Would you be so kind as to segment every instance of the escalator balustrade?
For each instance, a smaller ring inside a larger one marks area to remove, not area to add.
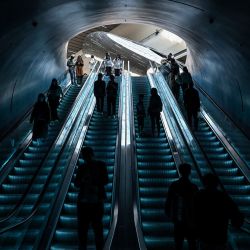
[[[106,164],[108,173],[109,181],[105,188],[107,196],[104,205],[104,215],[103,219],[104,231],[104,240],[107,236],[111,225],[111,214],[113,194],[113,177],[115,161],[116,142],[118,127],[118,120],[113,118],[107,117],[97,112],[97,108],[95,107],[87,132],[83,146],[89,146],[93,148],[96,159],[103,160]],[[74,181],[77,168],[76,169],[70,185],[60,216],[52,242],[51,249],[78,249],[77,221],[76,208],[77,197],[79,190],[76,189],[74,185]],[[92,228],[88,233],[88,249],[95,249],[94,234]],[[116,110],[116,114],[118,111],[118,99],[117,97]],[[107,110],[106,99],[104,105],[104,110]],[[80,157],[79,164],[82,160]]]
[[[169,185],[174,181],[178,179],[178,174],[176,168],[166,136],[161,122],[160,137],[151,137],[151,125],[149,116],[145,120],[144,137],[139,137],[138,130],[138,125],[136,115],[136,104],[138,101],[139,94],[144,94],[144,105],[146,111],[149,104],[150,94],[150,86],[147,77],[132,77],[132,81],[134,113],[135,117],[134,118],[136,137],[137,166],[139,187],[139,200],[141,220],[142,229],[146,245],[148,249],[162,249],[173,248],[174,244],[173,239],[173,224],[167,221],[164,211],[164,205]]]

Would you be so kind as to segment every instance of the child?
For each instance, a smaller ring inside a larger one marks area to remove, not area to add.
[[[139,135],[142,135],[143,130],[144,126],[144,118],[146,115],[143,102],[144,95],[142,94],[140,94],[139,97],[139,101],[136,106],[137,112],[138,127]]]

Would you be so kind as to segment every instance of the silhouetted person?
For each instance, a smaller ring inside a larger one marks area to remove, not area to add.
[[[149,101],[148,113],[150,116],[151,120],[152,136],[154,136],[155,126],[155,122],[157,126],[158,136],[160,135],[160,113],[162,110],[162,102],[160,96],[159,96],[156,88],[152,88],[151,90],[150,103]]]
[[[207,174],[203,177],[203,181],[205,188],[197,193],[195,197],[194,207],[195,211],[195,218],[196,222],[200,248],[202,250],[219,250],[226,249],[227,241],[227,237],[228,225],[230,219],[232,224],[231,225],[239,228],[243,223],[244,217],[240,212],[237,206],[229,196],[225,193],[217,189],[218,183],[218,179],[215,175],[211,174]]]
[[[179,88],[180,88],[178,80],[179,80],[179,66],[177,62],[176,62],[174,58],[173,58],[169,61],[171,61],[170,68],[170,74],[171,88],[174,95],[177,101],[179,98]]]
[[[57,107],[58,109],[60,99],[63,95],[62,89],[61,88],[58,84],[58,83],[57,79],[52,79],[51,85],[48,91],[47,95],[51,113],[51,121],[58,120],[59,120],[57,112]]]
[[[71,84],[74,84],[72,85],[76,84],[76,77],[75,68],[74,55],[71,55],[71,56],[67,62],[67,64],[71,80]]]
[[[188,242],[189,249],[191,250],[196,249],[195,229],[194,212],[193,204],[195,195],[198,190],[197,186],[189,180],[189,176],[191,172],[191,166],[186,163],[179,165],[179,170],[181,177],[176,181],[171,184],[168,191],[167,198],[165,206],[165,210],[166,214],[171,220],[174,224],[174,228],[175,250],[181,250],[183,247],[184,238],[186,238]]]
[[[199,94],[197,90],[193,88],[193,82],[190,82],[189,85],[188,89],[185,91],[184,96],[184,104],[186,109],[188,122],[191,128],[192,128],[192,120],[194,120],[194,127],[196,131],[198,128],[198,113],[200,109],[200,101]]]
[[[105,94],[105,90],[106,84],[104,80],[102,80],[103,76],[102,73],[99,73],[98,76],[98,80],[94,82],[94,94],[96,98],[97,111],[103,113],[104,100]]]
[[[172,56],[173,56],[172,53],[169,53],[167,57],[167,62],[171,62]]]
[[[104,200],[106,197],[104,186],[108,183],[108,176],[106,166],[103,161],[98,161],[93,159],[94,155],[92,148],[88,147],[84,147],[81,151],[82,156],[84,160],[84,164],[80,165],[77,171],[75,182],[75,186],[80,189],[77,202],[78,231],[79,243],[79,249],[87,249],[87,236],[89,225],[91,222],[95,235],[96,250],[102,250],[104,245],[103,230],[103,225],[102,220],[104,212]]]
[[[76,72],[77,82],[78,85],[81,85],[83,80],[83,74],[84,76],[83,70],[84,62],[81,56],[79,55],[77,58],[77,60],[75,64],[76,68]]]
[[[181,79],[181,85],[183,93],[184,94],[189,85],[190,82],[192,82],[192,78],[191,75],[188,70],[187,67],[183,67],[183,71],[180,75]]]
[[[108,76],[110,76],[112,71],[113,63],[111,57],[109,53],[106,53],[104,60],[104,63],[107,77]]]
[[[173,58],[169,61],[171,62],[170,66],[170,70],[172,74],[173,72],[174,76],[180,75],[179,74],[179,66],[175,59]]]
[[[112,116],[111,115],[115,116],[116,114],[116,101],[118,88],[118,84],[115,81],[115,79],[113,75],[110,75],[110,80],[107,85],[106,89],[107,97],[107,106],[108,116]]]
[[[43,139],[47,137],[48,130],[48,126],[50,119],[50,110],[45,98],[45,94],[41,93],[38,95],[38,99],[33,108],[30,119],[30,123],[33,123],[33,133],[32,140]]]
[[[145,95],[141,94],[139,96],[139,101],[136,105],[137,113],[138,129],[139,134],[141,135],[143,131],[144,127],[144,119],[146,115],[144,106],[143,101],[144,96]]]

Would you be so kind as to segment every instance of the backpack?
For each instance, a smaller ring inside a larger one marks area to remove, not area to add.
[[[162,104],[161,100],[159,96],[154,96],[156,97],[151,97],[150,104],[149,112],[161,112],[162,110]]]
[[[116,83],[109,82],[107,88],[107,95],[109,96],[113,96],[113,97],[117,96],[117,88],[115,84]]]
[[[80,202],[87,203],[98,203],[100,200],[100,188],[98,184],[97,185],[98,181],[97,182],[95,174],[92,169],[89,169],[87,174],[85,175],[83,184],[84,188],[82,190],[80,194]]]

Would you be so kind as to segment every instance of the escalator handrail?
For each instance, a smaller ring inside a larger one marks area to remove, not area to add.
[[[130,130],[131,144],[133,147],[131,150],[132,157],[131,158],[132,174],[132,178],[134,186],[133,190],[136,190],[133,194],[133,206],[134,222],[137,235],[138,242],[140,249],[146,249],[146,245],[144,236],[143,234],[141,224],[142,226],[140,212],[141,211],[140,206],[139,196],[138,169],[136,157],[136,137],[134,121],[134,111],[133,98],[131,98],[130,108],[131,112],[130,117],[131,117],[130,122],[131,132]],[[130,87],[132,85],[131,74],[129,68],[128,71],[129,78],[130,83]],[[133,96],[132,88],[130,88],[131,92],[131,96]]]
[[[234,161],[241,171],[244,177],[250,182],[250,172],[248,167],[244,160],[243,160],[223,135],[211,119],[212,118],[208,116],[204,110],[202,108],[201,112],[205,121],[206,121],[208,125],[222,144],[231,157],[233,161]],[[217,175],[215,170],[209,158],[208,158],[206,153],[200,143],[197,139],[195,135],[192,131],[190,131],[195,139],[196,139],[196,143],[198,144],[206,159],[213,174]],[[226,193],[228,193],[227,192],[219,178],[219,185],[222,191]],[[250,221],[249,219],[245,219],[245,223],[249,225],[250,225]],[[181,63],[180,64],[183,68],[184,66],[185,65]],[[156,68],[158,68],[157,66],[156,64]],[[210,121],[207,120],[210,119]]]
[[[23,202],[33,185],[35,181],[37,176],[44,165],[47,161],[51,152],[57,143],[57,142],[60,137],[66,123],[67,123],[67,119],[65,119],[65,121],[61,128],[60,132],[59,132],[57,137],[54,142],[55,143],[51,143],[47,150],[46,154],[40,163],[30,181],[23,194],[22,193],[22,197],[9,212],[5,217],[0,220],[0,224],[6,221],[16,214],[16,212],[20,206]],[[17,159],[13,159],[13,163],[11,160],[5,167],[1,172],[0,185],[4,182],[12,168],[17,160],[19,160],[19,157],[15,158]],[[32,141],[32,133],[29,133],[29,135],[26,139],[21,146],[21,150],[18,154],[19,156],[23,154],[25,151],[30,145]],[[75,104],[75,101],[72,105],[72,108]],[[11,166],[8,165],[11,164]]]
[[[0,134],[0,142],[6,138],[7,137],[20,125],[25,121],[30,114],[32,110],[33,106],[33,105],[28,108],[28,109],[22,117],[16,120],[17,121],[13,123],[15,124],[11,126],[7,126],[9,127],[5,130],[5,132]],[[62,77],[63,76],[67,74],[68,70],[67,70],[57,79],[61,79]],[[59,83],[61,82],[60,80]],[[45,93],[46,95],[46,92]]]
[[[51,172],[50,173],[38,198],[35,203],[31,213],[25,218],[19,222],[13,224],[5,228],[0,231],[0,234],[2,234],[25,223],[26,222],[35,214],[48,186],[50,183],[51,178],[52,178],[57,165],[60,159],[61,153],[62,155],[63,150],[67,144],[68,143],[64,143],[57,157]],[[68,117],[63,125],[63,126],[54,144],[52,145],[54,146],[56,145],[65,128],[70,117],[74,110],[74,108],[72,108]],[[78,115],[81,111],[81,109],[79,108],[69,132],[67,134],[65,141],[66,142],[70,136],[71,132],[74,128],[74,126],[77,120]],[[73,105],[71,106],[74,107],[78,104],[78,102],[82,94],[85,89],[86,84],[85,84],[79,93]],[[91,77],[91,73],[86,81],[87,82]],[[84,100],[81,105],[82,108],[84,104]],[[28,192],[27,192],[23,200],[25,199]],[[88,98],[88,94],[85,98],[86,99]],[[21,206],[21,203],[18,208],[16,210]],[[47,155],[46,160],[48,157]],[[33,186],[29,187],[32,188],[32,187]]]
[[[33,131],[29,130],[22,141],[16,149],[14,149],[14,151],[8,158],[2,166],[0,166],[0,186],[3,181],[4,177],[5,178],[9,171],[9,169],[19,158],[30,145],[32,141],[32,132]],[[10,134],[20,125],[26,120],[31,113],[33,108],[34,107],[30,108],[29,109],[19,121],[18,123],[15,123],[15,125],[11,127],[8,131],[0,140],[0,141],[4,139]],[[69,88],[68,84],[66,84],[63,89],[63,94],[65,94]],[[68,70],[64,72],[62,76],[66,75],[68,71]],[[61,78],[63,77],[59,77],[59,79]]]
[[[193,138],[193,141],[197,144],[199,149],[202,153],[203,157],[205,158],[210,170],[211,170],[213,174],[217,175],[215,170],[211,162],[206,153],[202,147],[200,143],[197,139],[193,132],[190,129],[189,133],[190,132]],[[188,146],[189,144],[186,140],[186,138],[183,133],[182,129],[180,127],[180,131],[183,135],[185,139],[184,141],[187,143],[188,149],[190,152],[191,156],[195,161],[195,165],[201,179],[202,181],[202,174],[199,168],[199,164],[196,162],[193,151],[192,151],[190,146]],[[220,186],[221,190],[227,194],[227,192],[222,183],[220,179],[218,179],[219,183],[219,188]],[[177,108],[179,109],[179,107],[175,99],[173,99],[175,103]],[[250,224],[250,221],[246,219],[244,221],[248,224]],[[179,123],[180,122],[177,122],[178,126],[180,126]],[[161,77],[165,80],[163,76]],[[162,74],[159,70],[160,74]],[[174,95],[171,93],[170,93],[170,94]],[[175,112],[174,113],[175,115]]]
[[[92,98],[92,103],[90,103],[91,108],[87,118],[84,125],[85,129],[84,129],[80,132],[81,134],[78,141],[67,167],[65,168],[67,169],[64,175],[61,187],[58,193],[55,201],[51,210],[51,212],[45,227],[41,236],[37,243],[35,248],[38,249],[44,250],[45,249],[49,249],[54,233],[55,232],[57,223],[60,216],[61,212],[67,193],[67,192],[72,181],[72,178],[74,174],[75,167],[77,166],[77,162],[79,157],[81,148],[87,133],[87,128],[89,125],[91,118],[93,114],[95,102],[94,98]]]
[[[247,135],[245,131],[240,128],[226,111],[223,110],[213,99],[198,83],[198,82],[193,79],[194,84],[197,89],[219,110],[221,112],[233,123],[235,127],[240,130],[242,134],[244,134],[245,137],[249,140],[250,140],[249,135]],[[186,65],[179,61],[177,62],[181,68],[182,68]]]
[[[176,115],[176,114],[173,109],[171,104],[169,102],[169,105],[173,114],[173,118],[175,119],[175,122],[178,128],[179,132],[180,133],[182,138],[185,145],[184,145],[185,147],[188,151],[193,163],[197,173],[201,180],[202,180],[202,174],[198,164],[195,156],[194,155],[193,151],[191,150],[192,144],[189,142],[188,141],[187,137],[184,133],[179,121],[179,120]],[[169,94],[171,97],[171,98],[175,104],[176,107],[179,108],[177,105],[176,101],[172,93],[169,88]],[[153,76],[156,82],[157,80],[158,82],[158,78],[154,77],[156,76],[154,74]],[[196,146],[196,148],[200,151],[202,152],[199,147]],[[188,131],[191,135],[193,137],[191,133],[192,132],[188,130]],[[185,126],[187,126],[186,123],[185,121]],[[164,77],[163,79],[165,80]],[[181,112],[180,114],[182,115]],[[193,141],[195,142],[195,140]]]

